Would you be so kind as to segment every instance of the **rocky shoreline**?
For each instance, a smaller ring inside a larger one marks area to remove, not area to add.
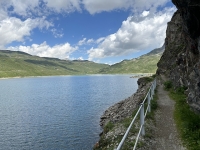
[[[150,87],[151,83],[146,83],[145,78],[139,78],[137,82],[138,86],[136,93],[135,93],[129,97],[124,100],[121,101],[108,108],[101,117],[100,124],[100,126],[104,127],[109,121],[113,123],[115,123],[119,122],[123,119],[127,117],[132,115],[133,112],[137,107],[143,100],[143,98],[146,94],[147,89]]]
[[[139,78],[137,82],[138,86],[136,93],[135,93],[129,97],[124,100],[121,101],[108,108],[101,117],[100,120],[100,125],[103,129],[103,131],[100,135],[100,139],[94,147],[94,149],[107,149],[108,147],[111,148],[112,146],[115,147],[118,145],[118,141],[115,140],[116,138],[120,136],[120,137],[123,136],[126,130],[126,127],[123,126],[123,120],[127,118],[130,118],[135,110],[136,110],[145,97],[148,90],[151,85],[151,81],[154,79],[151,77],[142,77],[144,78]],[[110,131],[105,130],[105,129],[108,124],[112,124],[114,127],[114,129]],[[111,141],[109,140],[112,139]]]

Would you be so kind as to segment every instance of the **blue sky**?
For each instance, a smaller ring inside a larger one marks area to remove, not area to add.
[[[170,0],[109,0],[42,0],[0,0],[0,49],[5,49],[17,51],[23,51],[33,55],[44,57],[54,57],[62,59],[85,59],[101,63],[113,64],[122,60],[134,58],[146,53],[155,48],[161,47],[164,42],[166,29],[167,25],[176,9]]]

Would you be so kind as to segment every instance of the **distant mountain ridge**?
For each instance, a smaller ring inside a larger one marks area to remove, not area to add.
[[[114,74],[137,73],[155,73],[157,68],[157,64],[164,50],[164,46],[160,47],[162,48],[157,48],[146,54],[134,59],[128,60],[123,60],[123,61],[110,66],[106,64],[101,64],[86,60],[63,60],[56,58],[43,57],[33,56],[27,53],[19,51],[0,50],[0,78],[7,77],[15,77],[36,76],[40,76],[63,75],[74,75],[97,74]]]
[[[107,64],[100,64],[86,60],[76,60],[72,61],[68,60],[63,60],[56,58],[43,57],[33,56],[29,54],[22,52],[18,51],[0,50],[0,77],[15,77],[36,76],[41,76],[62,75],[73,75],[92,74],[96,74],[100,71],[99,70],[108,66]]]
[[[106,68],[101,69],[100,73],[106,74],[121,73],[155,73],[157,69],[157,64],[161,57],[165,49],[165,48],[164,44],[161,48],[157,48],[153,50],[148,53],[141,56],[137,58],[135,58],[128,60],[124,60],[120,62],[110,66]]]
[[[163,44],[163,46],[159,48],[157,48],[153,50],[146,54],[144,55],[156,55],[154,54],[162,55],[165,49],[165,44]]]

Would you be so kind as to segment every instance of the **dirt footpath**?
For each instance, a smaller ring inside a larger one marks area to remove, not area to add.
[[[158,108],[155,114],[155,116],[156,126],[154,138],[155,136],[155,142],[150,149],[159,150],[185,150],[187,149],[183,147],[179,138],[175,124],[173,117],[173,114],[175,102],[169,98],[168,93],[164,90],[162,85],[158,85],[157,87],[158,101]]]

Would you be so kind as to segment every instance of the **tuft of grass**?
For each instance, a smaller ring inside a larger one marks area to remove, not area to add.
[[[184,93],[185,89],[184,87],[180,87],[182,88],[178,88],[175,92],[174,90],[170,90],[170,97],[176,102],[175,107],[174,115],[176,124],[182,140],[183,142],[186,146],[188,150],[199,150],[200,148],[200,115],[193,112],[190,108],[186,101],[186,96]]]
[[[172,82],[170,81],[166,81],[165,83],[164,81],[164,86],[165,90],[168,90],[172,88]]]
[[[104,130],[105,134],[106,133],[113,129],[114,128],[114,124],[112,122],[109,122],[105,125]]]
[[[125,118],[122,122],[125,128],[128,128],[132,120],[132,118]]]
[[[154,79],[151,75],[150,77],[143,77],[143,79],[144,79],[146,83],[152,82]]]

